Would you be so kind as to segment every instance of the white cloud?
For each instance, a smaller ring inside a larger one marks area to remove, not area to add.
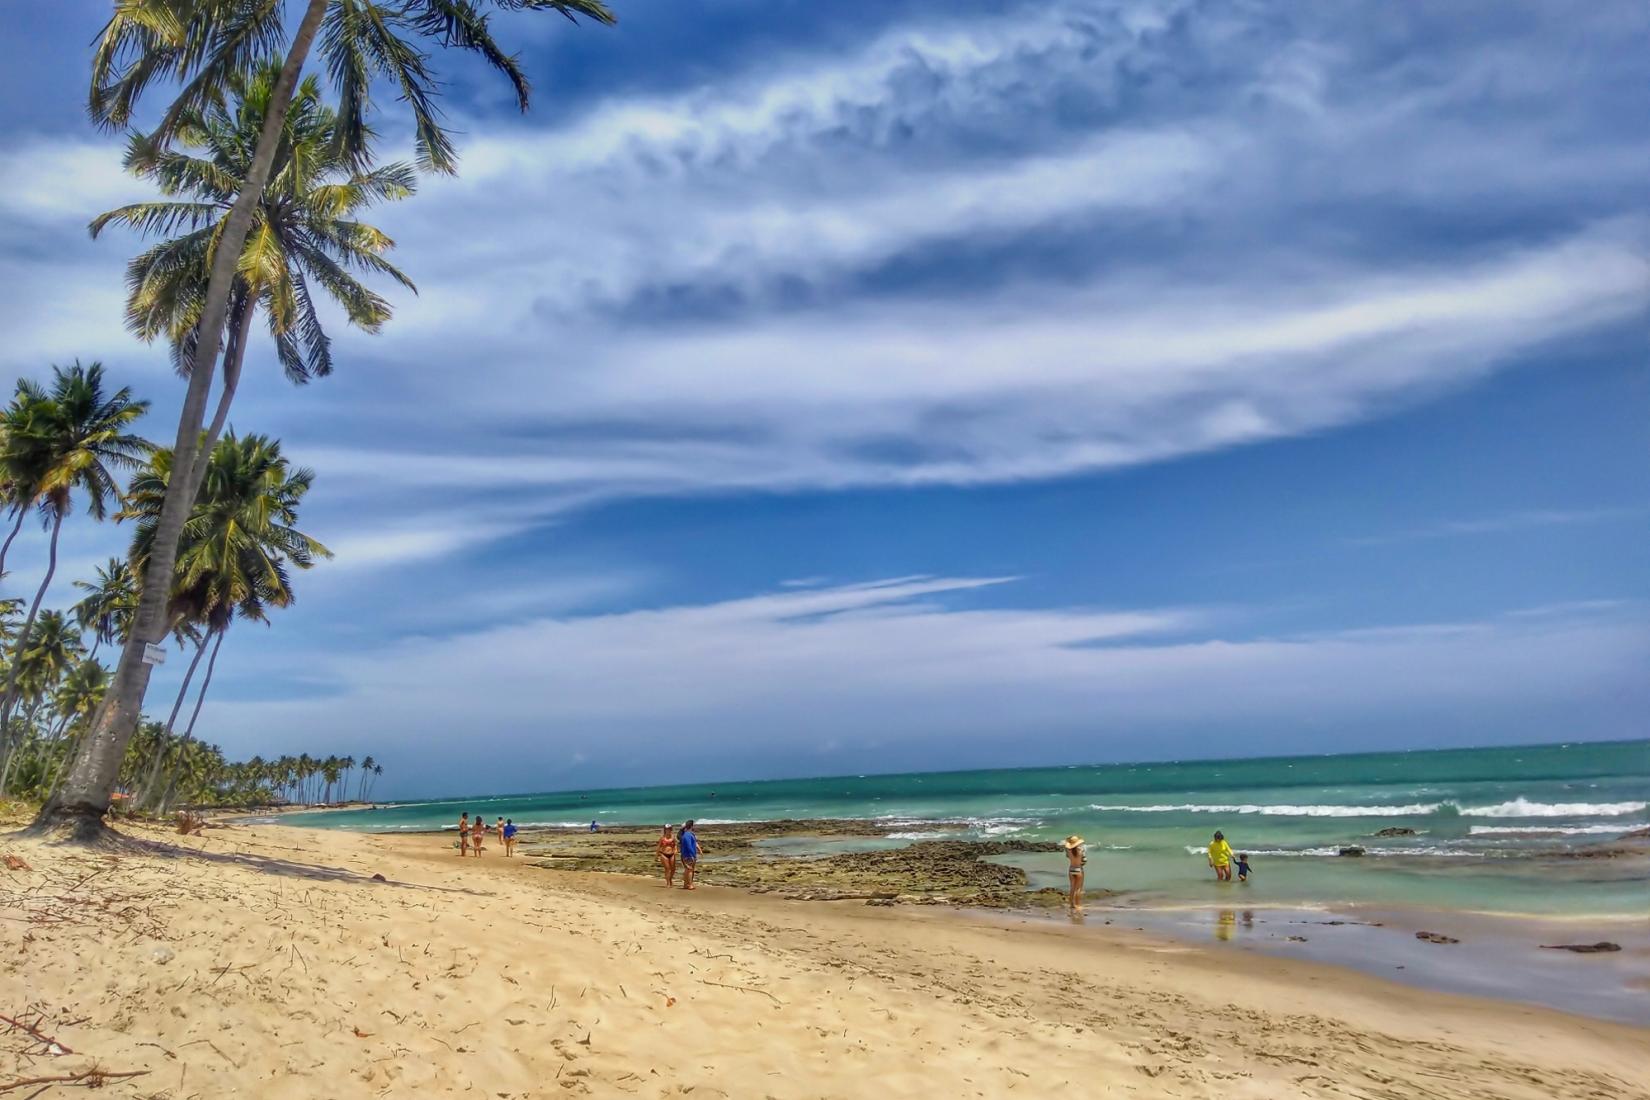
[[[1519,707],[1628,691],[1650,650],[1645,627],[1595,608],[1541,616],[1274,637],[1246,637],[1229,613],[1170,608],[1121,611],[1081,607],[956,606],[952,598],[1003,586],[993,578],[910,578],[824,589],[782,590],[724,602],[571,617],[561,616],[332,655],[336,694],[317,700],[215,704],[214,726],[264,747],[301,729],[310,743],[384,730],[413,785],[439,785],[431,771],[454,730],[488,730],[490,740],[515,745],[515,767],[555,766],[574,744],[602,769],[624,768],[645,755],[666,766],[703,753],[703,770],[727,772],[743,752],[830,736],[861,752],[885,725],[941,740],[1002,737],[1011,729],[1051,728],[1100,756],[1107,738],[1135,739],[1146,729],[1308,719],[1320,729],[1431,706]],[[692,750],[659,739],[665,725],[691,734]]]
[[[1448,520],[1424,527],[1347,539],[1348,544],[1360,546],[1380,546],[1398,543],[1487,534],[1494,534],[1545,527],[1587,525],[1644,516],[1644,510],[1625,508],[1601,508],[1597,509],[1555,509],[1521,510],[1488,517]]]

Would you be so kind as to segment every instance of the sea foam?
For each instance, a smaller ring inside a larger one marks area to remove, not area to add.
[[[1520,797],[1503,803],[1481,806],[1463,806],[1450,801],[1389,806],[1325,804],[1305,805],[1281,804],[1163,804],[1136,806],[1091,804],[1089,809],[1099,811],[1145,813],[1197,813],[1303,817],[1402,817],[1423,816],[1439,813],[1475,817],[1508,818],[1533,817],[1600,817],[1636,814],[1646,811],[1647,802],[1579,803],[1547,803],[1533,802]]]

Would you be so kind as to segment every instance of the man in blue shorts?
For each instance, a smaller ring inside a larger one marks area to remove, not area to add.
[[[683,889],[692,891],[700,847],[694,828],[695,822],[690,819],[681,828],[678,835],[678,851],[683,870]]]

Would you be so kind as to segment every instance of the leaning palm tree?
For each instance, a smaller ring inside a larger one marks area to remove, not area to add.
[[[213,672],[219,647],[234,617],[266,621],[267,608],[288,606],[294,600],[288,568],[308,569],[331,554],[323,544],[296,528],[299,506],[313,483],[313,471],[292,467],[277,441],[262,435],[238,436],[232,431],[213,449],[191,521],[185,526],[168,607],[174,625],[194,624],[201,632],[199,647],[165,729],[170,735],[196,664],[210,643],[211,654],[183,742],[187,743]],[[154,552],[155,531],[173,470],[171,452],[161,449],[131,482],[119,519],[137,521],[130,552],[134,566],[141,572]],[[157,757],[144,794],[154,794],[164,758]]]
[[[614,20],[600,0],[294,0],[302,13],[291,21],[285,0],[122,0],[97,42],[88,110],[99,124],[120,130],[132,125],[143,91],[170,79],[178,92],[156,126],[135,147],[139,165],[162,155],[185,131],[184,119],[222,98],[233,76],[282,57],[247,169],[214,249],[196,324],[174,450],[180,476],[166,499],[137,621],[122,654],[110,702],[83,748],[62,794],[43,807],[36,825],[69,824],[79,840],[95,840],[148,684],[150,667],[142,661],[143,645],[164,638],[165,604],[177,543],[201,475],[200,440],[241,256],[274,164],[299,76],[319,35],[325,67],[341,103],[335,144],[362,169],[369,162],[374,84],[390,86],[413,113],[418,157],[425,168],[450,174],[456,167],[455,151],[436,104],[440,85],[424,43],[473,53],[510,80],[521,109],[528,107],[529,83],[516,61],[493,39],[488,10],[556,12],[570,19]]]
[[[101,363],[83,367],[78,362],[70,368],[54,367],[54,380],[49,392],[28,380],[19,380],[16,397],[5,413],[5,443],[0,465],[29,481],[29,493],[50,531],[47,568],[15,642],[0,710],[0,747],[8,744],[10,718],[16,702],[20,647],[26,643],[56,570],[59,538],[64,520],[78,496],[94,519],[104,519],[109,501],[119,495],[114,471],[137,466],[153,447],[128,429],[145,413],[149,403],[133,399],[128,387],[106,395]]]

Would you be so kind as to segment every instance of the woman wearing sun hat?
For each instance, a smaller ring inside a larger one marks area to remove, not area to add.
[[[1069,895],[1068,900],[1071,912],[1082,912],[1082,899],[1084,887],[1084,871],[1086,863],[1086,854],[1083,837],[1074,834],[1067,837],[1063,845],[1068,861]]]

